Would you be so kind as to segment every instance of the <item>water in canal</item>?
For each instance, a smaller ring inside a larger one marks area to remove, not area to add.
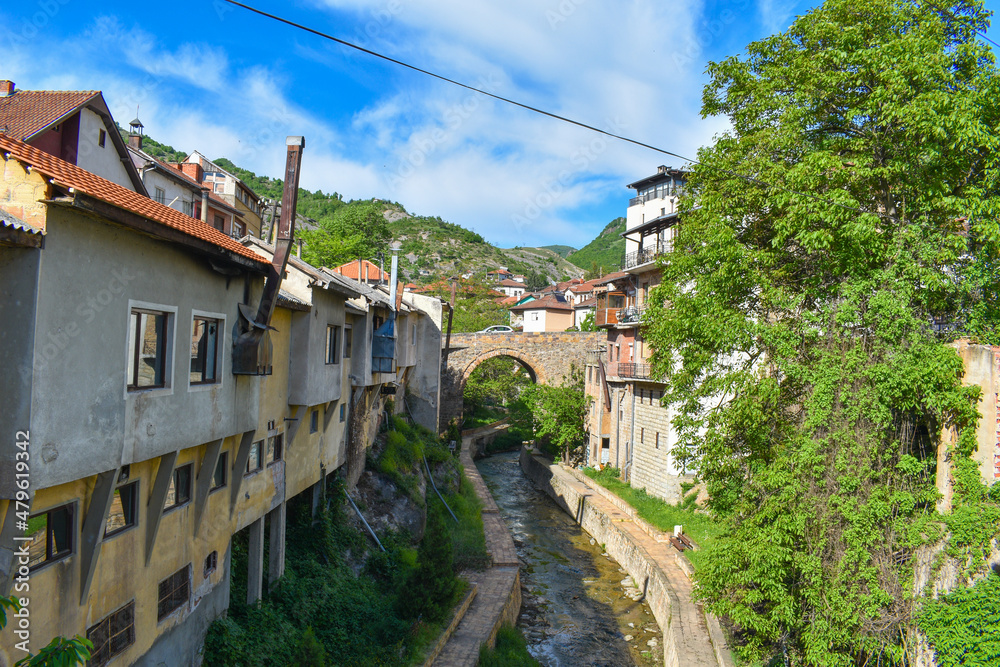
[[[527,640],[530,653],[546,667],[621,666],[635,665],[641,667],[662,664],[662,637],[654,618],[627,574],[562,510],[521,473],[516,452],[493,455],[476,463],[513,536],[522,567],[521,579],[523,603],[519,624]]]

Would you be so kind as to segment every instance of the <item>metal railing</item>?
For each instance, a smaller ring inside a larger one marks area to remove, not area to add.
[[[653,261],[658,255],[670,251],[671,247],[670,243],[657,239],[653,245],[646,246],[639,250],[625,255],[621,268],[624,271]]]
[[[634,206],[658,199],[664,199],[668,197],[680,196],[683,193],[684,187],[674,187],[668,189],[637,196],[630,199],[628,206]]]
[[[617,367],[617,373],[618,377],[628,378],[645,379],[650,378],[650,365],[645,363],[623,362],[618,362]]]
[[[620,324],[637,324],[641,322],[642,316],[644,309],[634,306],[629,306],[619,310],[617,317],[617,322]]]

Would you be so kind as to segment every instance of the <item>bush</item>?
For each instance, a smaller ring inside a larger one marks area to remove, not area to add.
[[[480,647],[479,667],[507,667],[540,666],[539,662],[528,653],[526,641],[518,628],[508,625],[504,625],[498,630],[494,648],[490,649],[484,645]]]

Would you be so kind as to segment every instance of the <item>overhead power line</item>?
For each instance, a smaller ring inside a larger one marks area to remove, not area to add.
[[[439,74],[410,64],[302,24],[262,10],[235,0],[225,0],[225,2],[259,15],[334,42],[369,55],[453,85],[529,111],[659,153],[682,160],[692,165],[697,165],[764,188],[771,188],[858,213],[867,214],[871,212],[817,195],[796,190],[780,184],[768,182],[758,178],[713,165],[703,164],[696,160],[653,145],[598,128],[598,127],[483,90]]]

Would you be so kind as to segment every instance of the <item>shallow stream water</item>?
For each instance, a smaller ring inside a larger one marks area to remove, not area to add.
[[[602,548],[544,493],[538,490],[520,470],[517,452],[493,455],[476,463],[513,536],[522,567],[521,579],[523,600],[519,625],[526,637],[530,653],[546,667],[629,666],[645,667],[662,664],[662,636],[653,616],[629,577]]]

